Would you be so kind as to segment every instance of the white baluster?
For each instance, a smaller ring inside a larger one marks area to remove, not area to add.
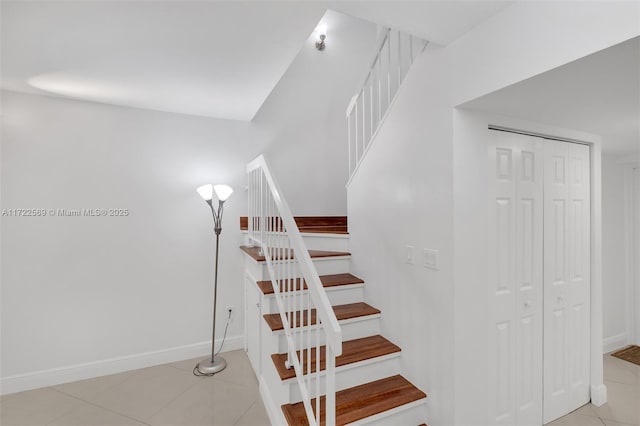
[[[335,425],[335,403],[336,405],[335,396],[335,357],[332,349],[329,344],[325,344],[326,349],[325,354],[326,360],[325,364],[326,372],[325,376],[326,380],[325,391],[326,389],[326,397],[325,401],[326,407],[326,419],[325,421],[327,426]]]

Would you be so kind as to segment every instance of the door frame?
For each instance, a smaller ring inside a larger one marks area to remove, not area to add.
[[[590,323],[590,384],[591,402],[596,406],[601,406],[607,402],[607,391],[603,376],[603,305],[602,278],[602,162],[601,141],[599,137],[590,134],[554,127],[525,122],[515,119],[508,119],[487,125],[490,133],[492,130],[505,131],[561,141],[588,145],[590,149],[591,215],[591,230],[590,234],[591,246],[591,271],[590,310],[591,314]]]
[[[626,344],[640,344],[640,308],[636,308],[640,305],[640,269],[636,261],[640,255],[640,226],[638,223],[640,212],[636,211],[640,203],[638,199],[638,189],[636,189],[635,173],[640,173],[639,163],[634,160],[621,162],[624,171],[625,229],[629,230],[626,235],[625,245],[626,263],[625,280],[626,278],[626,301],[627,299],[626,319],[627,339]]]
[[[635,293],[635,327],[635,344],[640,345],[640,262],[637,261],[640,257],[640,163],[636,163],[632,175],[632,200],[633,206],[632,210],[631,227],[635,235],[634,243],[631,249],[631,257],[630,265],[635,265],[635,271],[632,271],[632,287]]]
[[[590,142],[591,174],[591,282],[591,376],[591,402],[596,406],[601,406],[607,402],[607,389],[604,383],[603,372],[603,309],[602,274],[602,163],[601,142],[598,140]]]

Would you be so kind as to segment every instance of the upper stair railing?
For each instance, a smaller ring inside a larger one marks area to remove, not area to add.
[[[264,157],[261,155],[247,165],[249,201],[248,206],[248,232],[250,243],[259,247],[266,261],[288,346],[287,368],[294,368],[309,425],[335,425],[335,358],[342,354],[342,331],[292,214],[277,182],[271,173]],[[326,361],[325,374],[321,375],[320,355],[322,342],[326,345]],[[327,395],[322,408],[320,397],[323,393]]]
[[[352,178],[369,148],[388,112],[409,69],[415,60],[424,50],[428,42],[415,36],[386,28],[381,31],[378,41],[378,49],[360,90],[354,95],[349,104],[346,113],[348,125],[349,173],[349,179]]]

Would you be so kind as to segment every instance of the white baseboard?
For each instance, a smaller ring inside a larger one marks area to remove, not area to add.
[[[113,358],[69,366],[14,375],[0,378],[0,391],[1,395],[50,386],[138,369],[204,356],[211,353],[211,341],[208,341],[148,352]],[[224,346],[225,352],[243,348],[244,344],[244,336],[240,335],[226,338]],[[221,339],[216,339],[216,347],[221,343]]]
[[[591,403],[596,406],[599,407],[603,405],[607,402],[607,389],[606,385],[602,384],[601,385],[591,386]]]
[[[620,334],[603,339],[603,354],[608,353],[625,346],[628,344],[628,336],[626,332]]]

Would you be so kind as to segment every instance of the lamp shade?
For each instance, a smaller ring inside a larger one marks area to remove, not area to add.
[[[211,184],[206,184],[197,188],[197,191],[200,195],[205,201],[209,201],[212,199],[213,195],[213,185]]]
[[[218,184],[218,185],[213,186],[213,188],[219,201],[223,202],[228,199],[233,192],[233,190],[230,186],[222,184]]]

